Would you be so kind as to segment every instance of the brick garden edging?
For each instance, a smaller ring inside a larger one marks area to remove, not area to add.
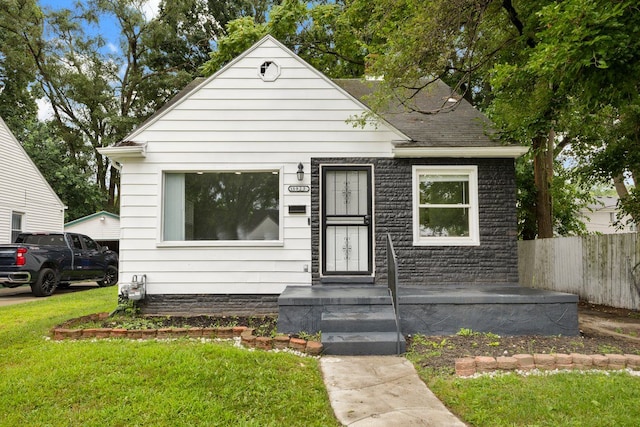
[[[200,328],[202,327],[186,328],[132,329],[114,328],[96,328],[76,329],[70,328],[71,326],[93,321],[100,321],[108,318],[109,313],[99,313],[74,319],[52,329],[51,333],[54,340],[102,339],[107,338],[144,339],[175,339],[180,338],[231,339],[239,336],[242,347],[255,348],[263,350],[282,349],[291,349],[312,356],[321,355],[323,347],[321,343],[292,337],[282,334],[273,338],[254,335],[255,329],[243,326]]]
[[[477,373],[485,373],[497,371],[529,371],[534,369],[550,371],[558,369],[575,370],[607,369],[612,370],[619,370],[627,368],[635,370],[640,369],[640,355],[633,355],[629,354],[587,355],[576,353],[570,354],[519,354],[507,357],[498,357],[482,356],[459,358],[455,360],[455,367],[456,375],[463,377],[471,376]]]

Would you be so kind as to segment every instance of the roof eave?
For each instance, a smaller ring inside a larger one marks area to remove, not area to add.
[[[119,161],[123,159],[143,158],[146,157],[146,150],[147,144],[145,144],[122,146],[103,147],[96,149],[99,153],[113,160]]]
[[[400,147],[396,146],[392,150],[394,157],[399,158],[439,157],[472,158],[517,158],[523,155],[528,151],[528,147],[516,146],[469,147]]]

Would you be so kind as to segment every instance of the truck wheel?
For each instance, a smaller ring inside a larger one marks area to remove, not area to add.
[[[109,265],[106,270],[104,280],[98,281],[97,280],[97,284],[101,287],[105,287],[112,286],[116,284],[118,280],[118,268],[113,265]]]
[[[32,292],[35,296],[40,297],[50,296],[55,290],[57,286],[57,279],[55,271],[49,268],[43,268],[39,273],[37,281],[31,285]]]

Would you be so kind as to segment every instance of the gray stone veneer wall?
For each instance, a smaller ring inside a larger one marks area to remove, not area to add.
[[[263,295],[224,294],[148,294],[140,304],[140,308],[143,313],[149,315],[166,315],[183,316],[206,315],[247,316],[278,314],[278,295],[267,294]]]
[[[469,159],[435,158],[407,159],[377,158],[312,158],[311,170],[312,198],[311,202],[312,260],[312,278],[315,285],[319,280],[319,232],[320,228],[319,207],[319,168],[321,164],[373,164],[375,236],[375,284],[386,285],[386,249],[385,238],[387,231],[391,234],[398,258],[399,281],[402,286],[416,285],[469,284],[518,284],[515,168],[513,159]],[[480,246],[413,246],[412,221],[412,165],[478,165],[478,174]]]

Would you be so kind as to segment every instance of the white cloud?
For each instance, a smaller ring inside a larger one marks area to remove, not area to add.
[[[36,101],[38,109],[38,119],[43,122],[49,120],[53,117],[53,109],[51,104],[47,98],[41,98]]]
[[[119,47],[115,44],[111,42],[106,43],[106,47],[109,51],[111,53],[115,53],[119,52]]]
[[[148,0],[150,1],[145,2],[142,7],[143,13],[147,20],[150,20],[154,18],[158,13],[159,3],[160,5],[160,0]]]

